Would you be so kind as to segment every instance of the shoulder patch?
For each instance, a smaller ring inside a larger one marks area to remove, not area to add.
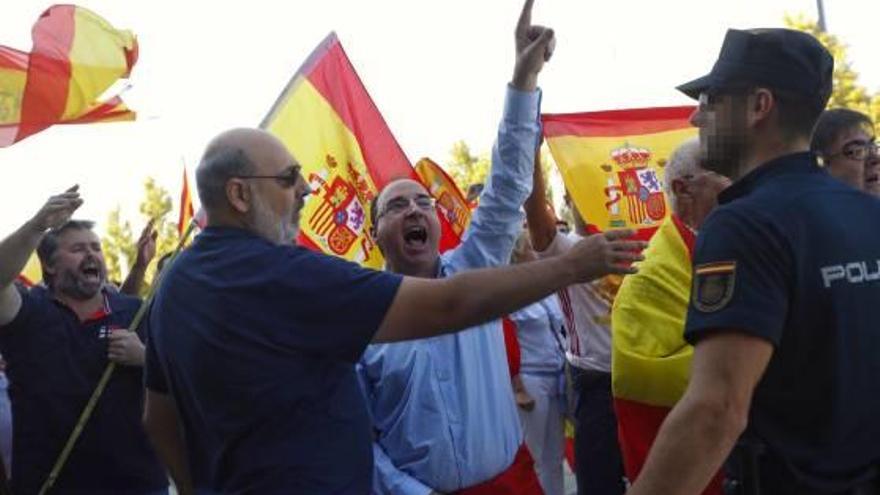
[[[732,299],[735,283],[736,261],[723,261],[697,265],[694,269],[694,279],[692,293],[692,304],[697,310],[705,313],[714,312],[724,308]]]

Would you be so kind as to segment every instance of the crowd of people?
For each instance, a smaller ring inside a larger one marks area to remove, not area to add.
[[[880,232],[872,228],[880,210],[880,152],[869,117],[848,109],[825,110],[832,87],[833,59],[809,34],[781,29],[729,30],[711,73],[677,88],[699,102],[691,120],[700,137],[682,143],[667,162],[663,184],[672,212],[647,243],[630,230],[596,231],[573,208],[574,228],[568,232],[548,205],[538,149],[541,143],[539,75],[555,49],[554,31],[531,23],[532,0],[526,0],[515,30],[516,56],[487,178],[460,246],[441,254],[436,202],[421,182],[395,179],[380,191],[370,211],[370,229],[386,261],[381,272],[295,246],[300,212],[310,192],[297,161],[277,138],[262,130],[242,128],[223,132],[208,144],[195,174],[208,226],[164,268],[142,324],[134,327],[145,270],[155,254],[155,233],[149,224],[140,237],[135,267],[120,289],[108,283],[101,245],[91,222],[71,219],[84,200],[75,186],[53,197],[29,220],[0,243],[0,341],[12,410],[0,404],[0,452],[14,494],[167,494],[172,484],[178,494],[564,494],[565,422],[574,424],[573,469],[579,495],[654,494],[880,494],[880,336],[871,305],[880,300]],[[29,288],[16,279],[33,251],[42,264],[43,282]],[[80,416],[108,363],[117,367],[85,424]],[[84,427],[70,455],[59,458],[76,425]]]

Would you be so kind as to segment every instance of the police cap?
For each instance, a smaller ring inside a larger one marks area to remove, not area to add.
[[[804,32],[778,28],[741,30],[728,29],[718,59],[709,74],[684,84],[676,88],[692,98],[697,99],[700,93],[710,90],[751,85],[786,91],[818,99],[825,105],[831,93],[834,62],[832,57],[816,38]]]

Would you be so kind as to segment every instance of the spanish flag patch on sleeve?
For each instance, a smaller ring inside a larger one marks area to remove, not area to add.
[[[695,266],[692,296],[692,304],[697,310],[705,313],[714,312],[724,308],[732,299],[735,283],[736,261],[720,261]]]

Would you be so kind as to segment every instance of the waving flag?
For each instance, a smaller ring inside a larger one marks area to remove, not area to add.
[[[374,198],[386,184],[400,178],[420,180],[357,75],[335,33],[331,33],[314,51],[288,84],[261,124],[262,127],[278,137],[303,167],[302,173],[314,191],[302,210],[299,242],[303,245],[374,268],[380,268],[384,261],[371,235],[369,209]],[[449,223],[441,216],[445,236],[450,235]],[[441,244],[452,242],[446,239]]]
[[[131,32],[117,30],[99,16],[86,9],[70,5],[57,5],[46,10],[35,23],[32,30],[33,47],[30,54],[0,45],[0,147],[8,146],[55,124],[64,123],[82,123],[133,119],[134,115],[117,96],[104,100],[99,99],[119,78],[127,78],[137,58],[137,43]]]
[[[603,230],[615,228],[656,229],[670,213],[663,190],[663,170],[670,155],[679,144],[697,133],[688,121],[694,107],[671,107],[570,114],[546,114],[542,116],[546,140],[561,173],[564,182],[584,220]]]

